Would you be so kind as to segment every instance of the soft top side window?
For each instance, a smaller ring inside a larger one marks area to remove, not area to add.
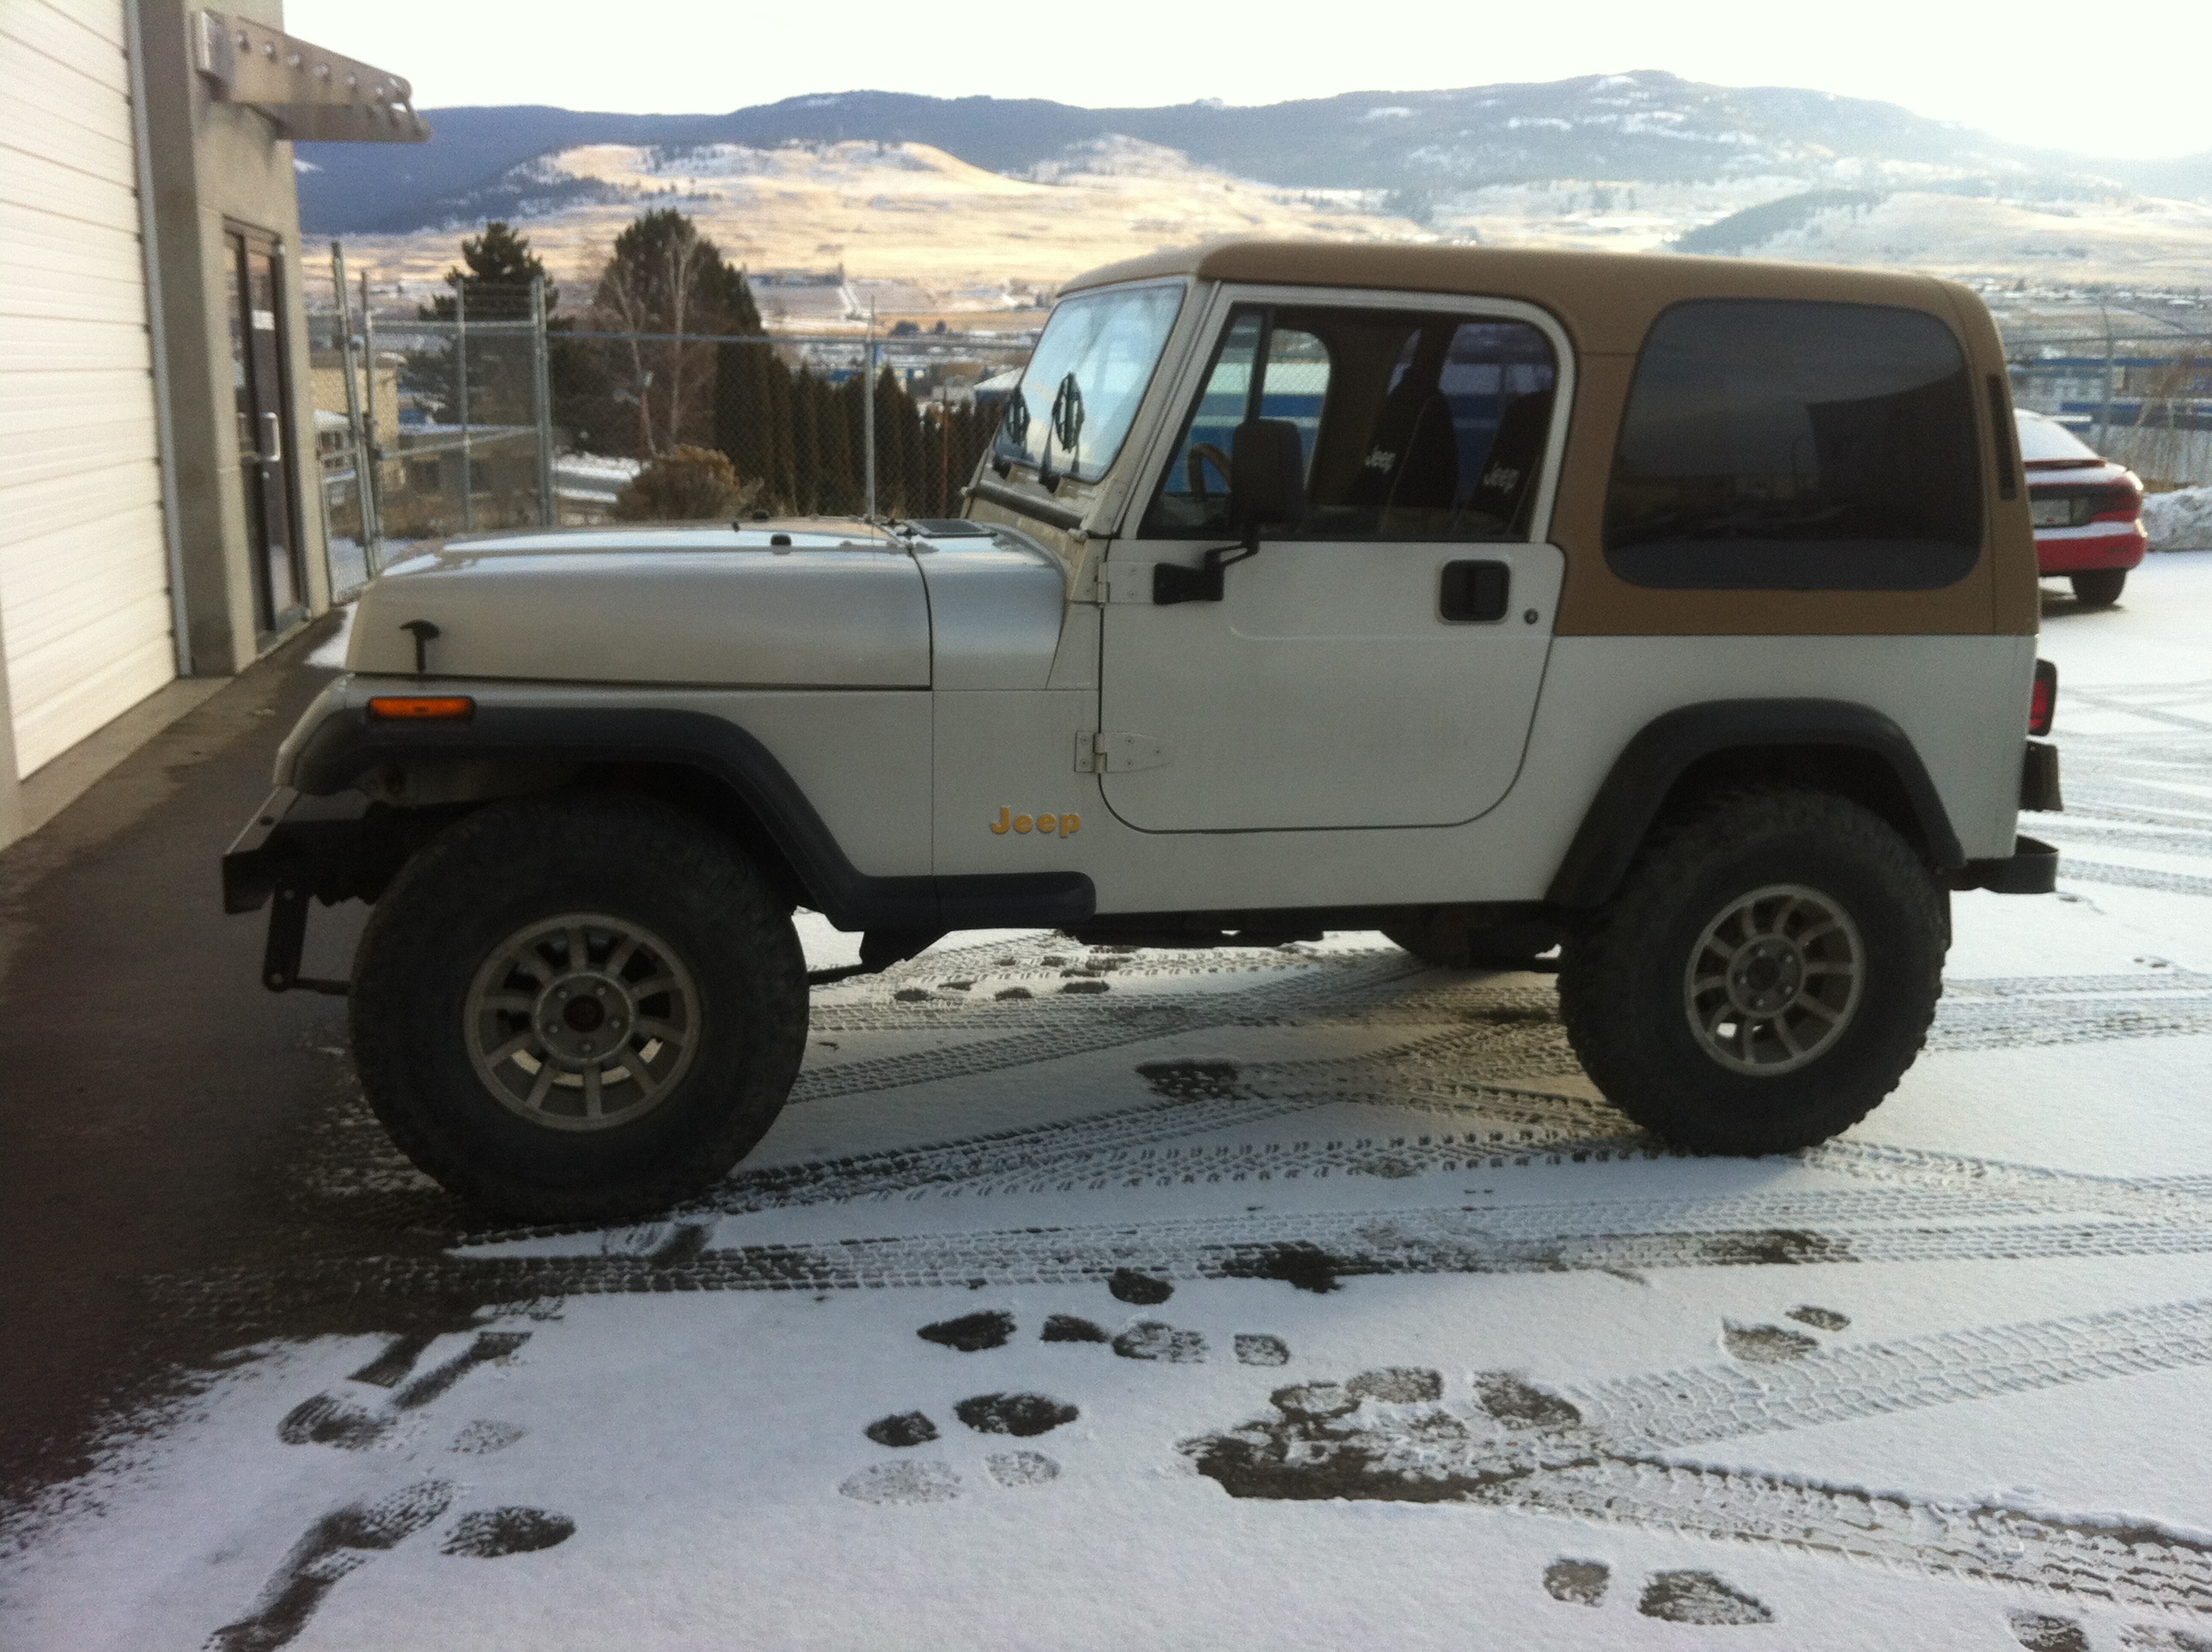
[[[1615,452],[1605,519],[1606,556],[1620,577],[1645,586],[1715,589],[1931,589],[1954,583],[1976,564],[1983,531],[1982,479],[1972,388],[1963,353],[1948,326],[1924,312],[1880,306],[1808,301],[1694,301],[1671,307],[1653,325],[1638,359]]]
[[[1526,538],[1548,433],[1558,365],[1549,339],[1528,322],[1460,317],[1443,312],[1242,304],[1231,313],[1203,386],[1139,530],[1148,538],[1218,538],[1229,533],[1227,471],[1236,425],[1249,417],[1290,421],[1299,428],[1306,472],[1305,519],[1283,536],[1305,539],[1492,540]]]

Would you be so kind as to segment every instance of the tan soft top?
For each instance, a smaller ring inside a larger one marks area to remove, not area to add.
[[[1801,298],[1888,305],[1933,312],[1955,328],[1961,319],[1958,294],[1979,308],[1971,292],[1929,276],[1804,264],[1673,254],[1640,254],[1410,244],[1233,240],[1159,252],[1096,269],[1063,285],[1063,293],[1145,278],[1194,276],[1205,281],[1417,291],[1515,299],[1539,305],[1559,317],[1580,353],[1634,354],[1658,311],[1683,300],[1728,297]]]
[[[1565,326],[1577,354],[1575,407],[1551,531],[1568,558],[1557,628],[1561,635],[2032,634],[2037,628],[2035,560],[2024,489],[2012,500],[1990,499],[1988,553],[1969,575],[1939,591],[1663,590],[1630,586],[1613,573],[1602,555],[1602,510],[1635,359],[1651,324],[1668,305],[1697,299],[1796,299],[1886,305],[1934,314],[1961,338],[1972,373],[1994,387],[1990,399],[1974,398],[1984,445],[2001,440],[1991,418],[2004,404],[2004,354],[1988,311],[1970,288],[1924,275],[1728,258],[1401,244],[1237,240],[1164,251],[1097,269],[1065,285],[1064,294],[1144,278],[1196,277],[1207,282],[1429,293],[1519,300],[1548,311]]]

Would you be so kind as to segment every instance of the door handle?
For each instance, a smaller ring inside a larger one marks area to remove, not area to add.
[[[278,416],[273,412],[264,412],[260,415],[262,430],[261,452],[258,457],[263,464],[272,466],[282,463],[283,456],[282,449],[281,424]]]
[[[1438,605],[1439,615],[1444,621],[1456,623],[1493,623],[1502,620],[1509,610],[1510,594],[1510,569],[1506,562],[1490,560],[1459,560],[1447,563],[1442,570]]]

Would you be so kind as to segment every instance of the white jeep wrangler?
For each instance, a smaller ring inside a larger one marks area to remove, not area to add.
[[[882,968],[963,926],[1054,926],[1082,940],[1201,946],[1375,928],[1445,968],[1547,967],[1555,945],[1565,1025],[1591,1078],[1632,1119],[1692,1149],[1759,1154],[1813,1144],[1861,1119],[1915,1059],[1940,993],[1951,890],[2050,890],[2056,853],[2015,833],[2019,809],[2058,806],[2051,671],[2035,659],[2036,563],[1999,339],[1973,294],[1934,278],[1716,259],[1237,242],[1109,266],[1065,288],[957,521],[786,521],[479,535],[407,559],[362,596],[348,665],[283,744],[273,794],[223,863],[231,911],[271,902],[265,984],[346,992],[365,1092],[400,1147],[447,1187],[517,1218],[604,1218],[661,1206],[721,1176],[769,1127],[800,1065],[810,981],[791,916],[802,905],[863,936],[863,968]],[[349,984],[298,978],[308,897],[374,902]]]

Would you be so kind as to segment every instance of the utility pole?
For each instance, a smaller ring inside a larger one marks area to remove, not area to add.
[[[877,440],[874,394],[876,371],[875,307],[872,300],[869,307],[863,374],[865,518],[872,521],[877,517]]]
[[[460,460],[463,531],[473,531],[473,483],[467,350],[466,279],[465,276],[456,286],[456,307],[457,325],[455,349],[459,365],[458,408],[460,428]]]
[[[2098,449],[2101,453],[2109,448],[2114,392],[2115,343],[2108,307],[2100,301],[2100,307],[2106,349],[2099,430]]]
[[[362,404],[349,283],[341,240],[331,242],[333,288],[337,305],[341,361],[344,381],[349,434],[353,452],[356,484],[365,571],[374,571],[368,559],[369,549],[379,538],[374,517],[374,502],[368,478],[372,464]]]
[[[363,350],[365,361],[363,423],[365,477],[364,496],[374,524],[367,550],[368,571],[372,577],[380,573],[384,552],[380,484],[380,448],[379,445],[374,394],[375,351],[369,275],[366,269],[360,276]]]
[[[549,349],[544,276],[533,276],[531,285],[531,311],[533,350],[533,408],[537,428],[539,520],[542,526],[557,525],[558,513],[555,483],[550,408]]]

